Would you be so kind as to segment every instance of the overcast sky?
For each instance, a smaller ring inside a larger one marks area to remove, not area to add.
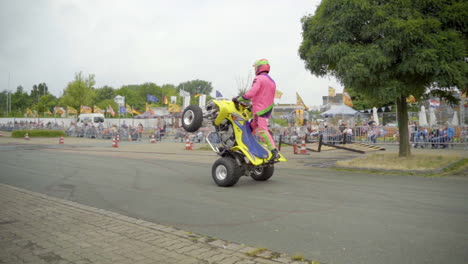
[[[0,89],[14,91],[19,84],[29,91],[34,84],[45,82],[54,95],[59,96],[68,83],[73,80],[76,72],[82,71],[85,75],[95,74],[97,88],[107,85],[117,88],[123,85],[150,82],[162,85],[167,83],[177,85],[182,82],[197,79],[212,82],[214,88],[229,98],[237,94],[238,87],[236,77],[245,80],[252,69],[251,65],[256,59],[267,58],[271,65],[271,75],[277,84],[277,88],[285,94],[279,103],[295,103],[295,92],[299,93],[307,105],[321,105],[321,97],[328,94],[328,86],[335,87],[338,93],[342,91],[341,85],[333,78],[317,78],[305,70],[303,61],[298,57],[298,49],[301,42],[301,18],[305,15],[314,13],[320,0],[239,0],[235,1],[205,0],[192,1],[186,0],[165,1],[153,0],[144,1],[102,0],[22,0],[0,1]]]

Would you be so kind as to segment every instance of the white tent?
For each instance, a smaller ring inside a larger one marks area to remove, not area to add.
[[[452,118],[451,125],[454,126],[458,126],[459,124],[458,114],[457,111],[454,111],[453,120]]]
[[[429,125],[432,126],[436,125],[437,123],[437,121],[434,108],[432,107],[430,107],[429,112]]]
[[[343,116],[354,116],[354,115],[359,112],[350,107],[343,104],[344,105],[334,105],[328,110],[320,114],[320,116],[325,117]]]
[[[427,126],[428,124],[426,113],[426,110],[424,105],[422,106],[421,107],[421,111],[419,113],[419,125],[422,126]]]
[[[379,121],[377,112],[377,108],[375,106],[372,111],[373,111],[373,118],[377,126],[378,124],[379,126]]]

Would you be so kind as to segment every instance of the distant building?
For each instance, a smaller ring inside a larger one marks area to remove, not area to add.
[[[336,96],[332,97],[327,96],[323,96],[322,95],[323,105],[338,104],[343,104],[343,94],[341,93],[336,93]]]

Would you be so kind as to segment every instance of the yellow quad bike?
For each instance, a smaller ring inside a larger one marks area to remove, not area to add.
[[[184,111],[182,115],[182,126],[186,132],[195,132],[202,126],[203,120],[208,120],[212,122],[216,130],[207,135],[206,140],[211,147],[221,158],[215,161],[212,167],[212,177],[217,185],[223,187],[229,187],[235,185],[241,176],[249,176],[258,181],[265,181],[272,177],[274,173],[274,163],[287,161],[280,153],[280,158],[274,161],[270,161],[272,154],[264,145],[259,143],[252,134],[249,120],[252,118],[252,114],[251,107],[246,104],[234,102],[226,99],[211,100],[207,105],[205,113],[200,107],[193,105],[189,105]]]

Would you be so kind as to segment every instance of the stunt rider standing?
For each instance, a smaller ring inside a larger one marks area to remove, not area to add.
[[[275,143],[271,135],[268,130],[268,120],[272,112],[274,104],[274,98],[276,89],[276,85],[273,79],[268,74],[270,70],[269,60],[263,59],[257,61],[252,65],[255,69],[256,76],[249,91],[242,96],[233,97],[233,102],[239,102],[251,100],[254,117],[251,123],[252,133],[258,135],[266,144],[272,154],[271,160],[276,160],[280,158],[280,156]]]

